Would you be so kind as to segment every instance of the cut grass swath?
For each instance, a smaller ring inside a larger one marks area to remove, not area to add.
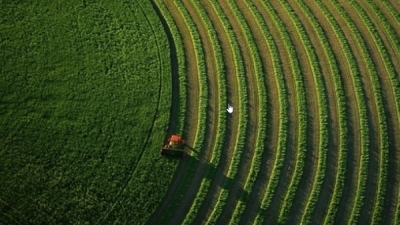
[[[302,171],[304,163],[304,152],[306,148],[306,135],[307,121],[305,105],[306,100],[305,95],[304,85],[301,76],[301,71],[298,60],[295,58],[296,54],[295,49],[288,33],[282,21],[269,2],[263,2],[263,5],[266,10],[271,16],[275,25],[278,29],[288,53],[292,72],[296,85],[297,106],[297,110],[299,115],[299,129],[298,150],[299,152],[297,156],[295,173],[293,176],[299,175]],[[272,198],[272,194],[278,182],[280,171],[279,169],[278,173],[274,173],[272,176],[271,185],[268,186],[267,191],[262,201],[262,210],[258,214],[256,218],[256,223],[263,223],[265,211],[270,206]],[[289,190],[298,183],[299,179],[293,178],[289,188]],[[283,164],[283,160],[284,154],[281,159],[276,161],[276,166],[281,167]],[[280,144],[280,148],[284,149],[287,147]],[[280,141],[283,140],[285,143],[287,138],[283,139],[280,136]],[[289,202],[291,202],[293,195],[291,194]],[[286,200],[283,204],[288,204]],[[284,206],[283,207],[289,208],[291,207]]]
[[[245,139],[245,135],[244,135],[247,125],[247,119],[248,115],[247,108],[247,90],[244,72],[243,61],[240,51],[240,49],[235,37],[235,35],[228,20],[225,15],[219,3],[213,0],[211,3],[213,8],[221,22],[230,41],[231,46],[234,53],[235,64],[235,68],[237,76],[239,87],[239,114],[240,112],[239,121],[239,126],[237,136],[237,143],[234,150],[232,162],[231,163],[227,175],[228,178],[232,178],[235,177],[243,148]],[[221,203],[225,202],[228,196],[227,188],[228,190],[232,184],[231,184],[226,181],[224,187],[221,191],[216,204],[212,212],[210,217],[208,219],[208,223],[216,223],[219,216],[222,212],[222,207]]]
[[[369,54],[369,51],[365,42],[360,32],[358,32],[353,34],[356,35],[358,43],[366,60],[368,69],[372,80],[374,91],[374,95],[378,112],[381,144],[380,149],[379,175],[378,188],[372,218],[372,223],[377,224],[381,222],[382,213],[385,196],[387,178],[388,152],[389,152],[388,133],[386,121],[386,117],[382,99],[381,87],[379,79],[378,72],[375,67],[373,60]],[[389,59],[386,48],[369,18],[357,2],[351,0],[351,4],[356,10],[362,19],[377,46],[379,52],[381,56],[385,53],[385,57],[381,59]],[[391,70],[390,72],[395,72],[390,60],[384,62],[386,69],[390,66]]]
[[[193,148],[201,150],[202,148],[205,135],[205,127],[207,107],[208,93],[206,73],[205,62],[200,36],[194,23],[191,19],[186,9],[179,7],[179,4],[176,5],[189,30],[191,34],[191,38],[193,41],[193,45],[195,52],[198,69],[198,77],[200,86],[199,95],[198,123],[196,131],[196,136],[194,142]],[[199,162],[195,159],[191,158],[191,165],[185,176],[183,181],[176,193],[171,203],[171,205],[161,218],[159,222],[161,223],[165,223],[170,220],[173,215],[174,211],[178,206],[192,178],[196,168]],[[160,5],[163,3],[159,2],[158,4]]]
[[[252,53],[251,57],[252,59],[254,69],[257,82],[258,106],[258,131],[256,137],[255,153],[253,156],[249,175],[246,179],[244,188],[243,193],[250,193],[252,189],[261,165],[261,158],[262,154],[265,149],[265,144],[267,121],[267,98],[265,80],[261,58],[260,53],[256,44],[254,38],[248,25],[245,19],[240,11],[238,7],[233,1],[229,1],[230,7],[241,26],[240,27],[245,37],[246,43]],[[243,194],[235,207],[230,223],[237,224],[239,223],[241,214],[242,214],[247,204],[249,204],[248,199],[246,199],[247,194]]]
[[[212,178],[215,174],[215,169],[218,165],[225,138],[226,126],[226,115],[225,108],[227,104],[226,95],[226,89],[225,72],[223,60],[221,47],[219,43],[215,29],[213,26],[204,9],[198,1],[194,0],[191,4],[194,6],[202,21],[203,25],[207,28],[210,41],[211,41],[213,50],[215,55],[215,60],[217,67],[218,86],[219,92],[218,99],[219,97],[219,122],[216,141],[215,147],[212,156],[210,160],[210,166],[207,170],[205,178],[201,183],[200,187],[192,204],[182,224],[192,224],[196,218],[199,209],[206,196],[208,190],[212,182]]]
[[[368,71],[372,81],[375,102],[378,114],[380,135],[379,139],[381,144],[380,148],[383,155],[379,158],[385,162],[380,164],[380,179],[386,180],[386,169],[387,163],[384,158],[387,157],[388,149],[388,140],[386,120],[385,112],[383,107],[380,84],[374,64],[359,30],[357,28],[355,24],[342,6],[341,6],[335,1],[335,5],[339,12],[343,17],[351,30],[357,43],[358,48],[362,51],[362,55],[366,62]],[[360,173],[363,175],[360,177],[365,179],[360,180],[360,185],[358,189],[355,206],[352,211],[351,215],[350,223],[357,223],[360,215],[360,212],[364,196],[366,182],[367,170],[367,166],[364,171],[362,167]],[[378,214],[379,212],[379,205],[383,203],[383,196],[378,199]],[[359,14],[359,9],[357,9],[357,6],[354,1],[351,1],[352,5],[356,8]],[[385,185],[386,182],[378,184],[380,185]],[[379,193],[382,195],[385,193],[384,192]],[[376,216],[375,219],[380,220]]]
[[[339,133],[340,137],[339,142],[339,154],[338,171],[336,177],[334,192],[341,196],[341,193],[343,189],[344,177],[346,169],[347,147],[348,142],[347,139],[347,134],[348,130],[347,125],[347,120],[346,101],[345,97],[343,84],[340,75],[340,71],[338,67],[336,59],[330,45],[324,32],[321,26],[316,19],[313,14],[307,6],[303,0],[297,0],[299,5],[305,13],[305,14],[312,24],[320,41],[329,64],[330,71],[334,79],[334,83],[335,87],[339,114]],[[311,215],[313,211],[311,204],[316,204],[309,202],[302,220],[305,224],[309,224],[311,219]]]

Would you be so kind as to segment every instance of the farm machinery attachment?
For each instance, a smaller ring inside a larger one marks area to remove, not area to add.
[[[178,135],[170,135],[172,136],[168,139],[168,143],[161,148],[160,153],[163,155],[175,156],[182,157],[182,159],[185,155],[184,146],[184,140]]]

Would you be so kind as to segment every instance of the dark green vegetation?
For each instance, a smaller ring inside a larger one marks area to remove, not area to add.
[[[127,222],[144,223],[161,200],[175,171],[177,161],[160,157],[158,151],[165,137],[169,119],[171,100],[171,66],[169,47],[165,33],[158,17],[148,1],[70,1],[0,1],[0,203],[0,224],[59,224]]]

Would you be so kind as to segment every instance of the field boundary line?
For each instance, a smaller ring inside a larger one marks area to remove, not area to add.
[[[159,84],[157,101],[157,105],[152,122],[152,124],[150,130],[143,147],[133,168],[128,177],[127,181],[123,186],[120,191],[117,195],[109,210],[105,213],[104,217],[99,220],[96,224],[102,224],[107,218],[110,213],[114,208],[116,206],[117,202],[121,195],[126,189],[132,178],[141,159],[149,141],[154,129],[154,125],[157,118],[158,112],[159,110],[162,86],[162,81],[161,77],[163,68],[162,67],[162,62],[160,53],[160,49],[157,36],[154,30],[153,26],[143,8],[140,2],[138,0],[138,4],[148,23],[156,40],[155,42],[157,47],[157,56],[159,64],[159,73],[158,78]]]
[[[194,143],[192,147],[193,148],[198,150],[203,149],[205,134],[206,109],[208,108],[207,104],[208,96],[208,87],[203,83],[207,83],[205,61],[203,53],[203,49],[201,43],[200,37],[196,26],[190,26],[187,24],[193,24],[193,21],[188,16],[187,11],[181,11],[186,9],[179,8],[178,2],[171,3],[178,13],[183,20],[190,35],[190,41],[193,46],[194,54],[196,58],[196,66],[198,75],[197,80],[199,84],[199,98],[198,117],[196,133],[193,141]],[[195,156],[191,155],[190,162],[191,160],[191,165],[186,175],[183,179],[183,183],[179,187],[171,201],[168,209],[158,221],[161,224],[171,223],[171,221],[186,193],[187,193],[187,189],[190,185],[190,182],[193,177],[197,168],[201,163],[195,160],[199,156]],[[202,155],[203,151],[198,153],[194,152],[196,154]]]
[[[170,37],[168,37],[170,44],[174,45],[176,55],[177,65],[176,72],[175,76],[177,76],[179,89],[179,110],[178,115],[179,121],[176,130],[177,133],[182,134],[184,130],[185,123],[186,101],[187,94],[186,87],[186,70],[185,53],[183,47],[183,42],[182,38],[174,21],[171,15],[167,14],[167,10],[163,2],[151,0],[151,4],[162,21],[165,30]],[[176,190],[179,185],[183,182],[182,176],[178,175],[179,171],[186,170],[184,169],[188,166],[186,161],[181,161],[178,166],[176,170],[175,174],[164,196],[159,204],[146,224],[152,224],[159,219],[164,211],[166,210],[167,204],[177,191]]]

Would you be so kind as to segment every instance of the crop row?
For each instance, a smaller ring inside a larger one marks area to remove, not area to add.
[[[248,103],[248,96],[246,83],[245,76],[244,64],[243,60],[237,40],[232,28],[221,7],[218,2],[214,1],[210,1],[214,10],[223,26],[228,39],[230,40],[230,45],[233,52],[235,69],[238,83],[239,103],[240,116],[239,117],[239,126],[237,136],[236,138],[237,142],[233,154],[233,158],[228,170],[227,175],[228,178],[232,178],[236,176],[238,167],[243,150],[246,135],[245,134],[247,126],[248,111],[247,107]],[[226,180],[216,203],[210,217],[208,219],[208,223],[215,223],[222,211],[223,206],[221,203],[225,202],[228,196],[228,191],[226,190],[231,188],[232,183]]]
[[[277,152],[276,158],[272,172],[270,181],[268,186],[263,194],[264,195],[263,200],[261,204],[261,209],[267,209],[271,203],[272,195],[278,183],[285,155],[286,144],[287,138],[287,132],[288,114],[287,109],[288,105],[287,96],[287,92],[285,87],[282,68],[281,63],[279,59],[279,55],[276,44],[273,39],[269,31],[265,21],[262,17],[256,6],[250,1],[245,1],[247,5],[252,12],[270,50],[271,57],[273,60],[273,72],[276,77],[278,85],[280,112],[279,120],[280,118]],[[261,223],[263,216],[256,216],[257,223]]]
[[[318,148],[319,154],[319,161],[317,167],[317,171],[315,176],[314,187],[311,192],[309,199],[308,199],[306,207],[302,220],[306,220],[305,224],[306,223],[310,223],[310,218],[316,204],[325,175],[327,144],[328,146],[328,128],[327,130],[328,122],[327,120],[328,116],[328,108],[326,100],[325,88],[322,79],[322,74],[319,63],[313,45],[309,39],[307,33],[306,33],[302,24],[297,16],[292,9],[288,8],[291,7],[285,3],[285,8],[293,22],[296,28],[297,33],[300,35],[300,39],[304,47],[305,47],[308,60],[311,64],[312,73],[313,73],[317,91],[317,95],[316,95],[319,107],[318,106],[319,110],[318,114],[320,127],[319,128],[319,144]]]
[[[240,26],[241,30],[245,37],[246,45],[249,49],[251,53],[251,57],[255,73],[257,86],[258,112],[257,111],[258,119],[258,128],[256,136],[255,152],[252,159],[250,171],[246,180],[242,196],[235,209],[231,218],[231,223],[238,224],[241,216],[247,204],[249,204],[246,193],[250,193],[253,188],[256,178],[261,166],[261,156],[265,149],[265,144],[267,121],[267,97],[266,86],[262,62],[261,61],[261,56],[251,31],[244,17],[235,3],[231,1],[227,1],[231,9]]]
[[[319,39],[327,59],[328,59],[329,67],[334,80],[334,83],[339,115],[339,154],[334,193],[332,198],[339,200],[342,194],[346,169],[347,151],[347,143],[348,145],[347,134],[348,130],[347,125],[347,119],[346,102],[343,83],[340,76],[340,72],[337,61],[333,52],[332,47],[329,43],[326,35],[322,27],[318,22],[314,15],[311,11],[307,6],[303,0],[297,0],[299,5],[311,23]],[[311,212],[307,213],[307,209],[303,218],[306,224],[311,222],[310,220]],[[334,205],[337,207],[337,204]]]
[[[375,38],[378,46],[382,46],[379,50],[387,71],[392,84],[395,99],[396,103],[397,111],[400,112],[400,83],[398,79],[397,81],[398,72],[395,70],[393,61],[388,53],[388,48],[384,47],[381,38],[378,38],[378,33],[376,29],[370,29],[370,30]],[[397,52],[400,52],[400,40],[396,34],[395,30],[390,24],[387,19],[383,14],[381,10],[377,7],[376,3],[370,0],[366,0],[371,6],[374,11],[380,22],[384,27],[390,38],[394,42]],[[399,113],[397,113],[398,121],[400,121]]]
[[[333,2],[334,6],[335,6],[339,13],[345,20],[347,25],[355,36],[357,43],[358,48],[362,51],[363,56],[366,57],[368,70],[371,76],[374,89],[374,97],[376,101],[379,119],[380,132],[381,147],[386,148],[385,144],[387,136],[382,138],[381,134],[387,132],[384,126],[384,114],[380,92],[380,86],[378,89],[379,81],[375,77],[377,72],[372,71],[374,66],[364,42],[361,36],[359,31],[343,7],[337,2]],[[356,195],[350,217],[350,223],[357,223],[360,216],[360,212],[365,196],[366,183],[368,172],[368,166],[369,160],[368,151],[368,147],[362,149],[362,153],[359,172],[359,178],[357,190]],[[365,133],[361,138],[362,143],[368,142],[369,147],[369,140],[368,133]],[[368,129],[368,120],[366,115],[365,118],[361,125],[362,128]]]
[[[305,1],[299,0],[297,2],[302,9],[305,14],[310,21],[320,41],[329,64],[330,70],[333,77],[339,114],[339,131],[340,137],[338,167],[336,177],[336,182],[333,197],[333,199],[338,199],[337,202],[340,198],[342,194],[345,174],[346,170],[347,148],[348,141],[347,140],[347,134],[348,130],[347,125],[347,119],[346,102],[343,83],[340,76],[340,73],[337,61],[332,50],[332,46],[330,45],[324,32],[321,26],[318,22],[314,15],[304,2]],[[306,211],[303,217],[304,224],[310,223],[310,217],[311,211],[306,210]],[[334,206],[337,207],[337,203]],[[312,201],[317,201],[315,200],[309,200]],[[311,204],[310,202],[307,204]]]
[[[388,141],[388,137],[386,119],[381,93],[381,88],[379,80],[375,66],[365,42],[360,32],[354,23],[349,16],[341,6],[339,10],[344,19],[351,30],[356,40],[358,48],[361,50],[364,59],[366,63],[369,75],[372,80],[373,92],[377,110],[378,114],[379,124],[379,129],[380,143],[381,161],[379,167],[380,167],[379,184],[378,189],[380,192],[376,201],[375,209],[373,213],[373,218],[377,223],[380,219],[376,214],[380,214],[381,209],[383,202],[386,182],[387,172]],[[351,223],[357,223],[358,219],[360,215],[360,209],[363,203],[364,195],[358,195],[359,192],[357,192],[356,202],[352,212],[352,216],[350,220]],[[363,179],[363,185],[360,185],[358,191],[364,193],[366,186],[365,182],[368,171],[360,171],[364,175],[360,177]],[[353,7],[360,13],[359,5],[352,1]],[[365,23],[366,18],[365,14],[361,15],[364,22]]]
[[[391,82],[393,90],[397,110],[397,119],[400,124],[400,83],[398,79],[397,80],[398,73],[394,67],[393,60],[388,53],[388,48],[384,46],[381,38],[379,38],[377,30],[372,28],[368,30],[370,30],[376,42],[379,47],[378,49],[381,56],[383,60],[386,70]],[[376,3],[370,0],[366,0],[374,11],[380,22],[382,24],[389,35],[390,39],[395,42],[395,46],[398,52],[400,52],[400,41],[397,36],[394,29],[390,24],[387,19],[383,14],[381,10],[377,7]]]
[[[296,192],[301,178],[303,174],[307,142],[307,126],[308,122],[307,120],[306,97],[305,89],[302,77],[301,67],[297,57],[296,49],[287,29],[283,22],[269,2],[263,2],[268,11],[272,17],[282,36],[285,48],[287,49],[290,60],[290,64],[294,81],[296,85],[297,109],[298,113],[298,120],[299,124],[297,150],[298,152],[295,161],[295,166],[294,172],[292,176],[287,193],[285,195],[282,207],[279,214],[278,223],[285,223],[288,214],[293,202],[294,196]]]
[[[194,24],[190,19],[187,12],[180,9],[180,13],[188,27],[189,28],[197,62],[198,70],[198,82],[200,86],[199,91],[199,102],[197,127],[196,131],[196,135],[193,148],[198,149],[202,149],[202,147],[205,135],[205,130],[206,124],[205,124],[207,108],[208,95],[208,91],[206,74],[205,61],[200,36]],[[178,206],[192,178],[196,168],[199,162],[191,158],[191,165],[189,169],[186,174],[182,183],[179,187],[168,209],[164,214],[160,220],[161,223],[164,223],[170,219],[173,215],[174,211]],[[166,21],[170,27],[175,26],[172,20],[168,10],[161,0],[156,3],[163,14],[165,18],[171,18]],[[179,34],[174,34],[173,33],[174,37],[178,37]]]
[[[379,181],[378,185],[377,198],[375,202],[373,214],[372,223],[376,224],[380,223],[382,214],[385,195],[387,178],[389,146],[388,135],[388,130],[386,122],[386,117],[384,109],[383,102],[381,94],[382,90],[379,81],[378,73],[374,67],[374,63],[371,58],[366,56],[369,54],[369,50],[365,46],[362,49],[366,59],[368,68],[369,71],[373,80],[374,94],[377,101],[378,114],[380,121],[381,155],[379,169]],[[353,6],[359,14],[371,35],[376,45],[381,56],[384,60],[384,64],[388,73],[395,71],[388,54],[385,46],[383,42],[368,16],[358,3],[354,2],[351,2]],[[356,34],[358,39],[362,42],[362,35],[358,32]],[[391,81],[397,82],[393,77],[394,73],[391,77]]]
[[[367,0],[369,7],[370,8],[374,11],[375,15],[378,19],[380,23],[381,26],[382,24],[385,29],[384,29],[389,36],[390,37],[390,41],[393,42],[398,52],[400,51],[400,41],[393,26],[389,23],[388,19],[384,14],[383,12],[375,2],[370,0]],[[400,27],[400,21],[396,21],[398,26],[399,25]],[[375,33],[378,31],[374,30],[373,32]]]
[[[163,12],[163,17],[168,25],[173,39],[174,45],[176,52],[178,67],[179,91],[179,113],[178,117],[179,121],[175,132],[181,134],[184,132],[185,121],[186,111],[186,100],[187,92],[186,88],[187,80],[186,75],[187,71],[186,64],[185,54],[183,46],[184,46],[182,38],[176,25],[172,17],[169,13],[167,9],[163,3],[158,3],[157,7],[159,7],[160,12]]]
[[[317,91],[317,98],[319,111],[318,114],[320,127],[319,128],[319,144],[318,148],[319,156],[319,160],[315,177],[314,185],[307,203],[302,219],[302,223],[309,224],[311,219],[311,215],[315,208],[315,205],[317,201],[325,175],[326,165],[326,157],[328,145],[328,110],[326,91],[323,82],[323,75],[319,64],[319,60],[316,55],[315,50],[302,24],[297,16],[288,4],[284,3],[285,8],[293,22],[300,37],[303,46],[305,47],[308,60],[311,64],[311,67]],[[313,15],[303,3],[299,3],[305,13],[306,17],[312,21]],[[316,25],[314,22],[313,27],[316,31]],[[323,48],[329,47],[331,46],[323,46]]]
[[[255,5],[251,1],[247,0],[245,3],[252,13],[264,37],[264,40],[267,44],[270,51],[271,57],[273,60],[273,67],[272,71],[276,78],[278,85],[278,94],[280,110],[279,122],[280,120],[279,129],[277,153],[276,158],[269,183],[269,188],[265,188],[268,190],[261,194],[264,196],[271,196],[276,187],[278,183],[280,174],[283,164],[285,153],[287,137],[287,131],[288,113],[287,109],[288,105],[287,97],[287,93],[284,82],[283,73],[282,67],[280,62],[277,47],[268,29],[268,26]],[[267,198],[263,197],[263,200],[260,207],[264,209],[268,208],[272,198]],[[257,223],[262,223],[262,217],[257,215]],[[237,215],[234,215],[234,221],[237,221]],[[240,208],[237,212],[241,212]]]
[[[391,14],[395,19],[398,25],[400,25],[400,14],[396,9],[390,2],[391,1],[386,0],[382,0],[382,1]],[[396,40],[398,40],[397,38]]]
[[[389,72],[390,78],[392,80],[393,86],[395,93],[397,112],[400,112],[399,107],[400,109],[400,102],[399,98],[400,94],[399,92],[400,86],[398,79],[397,80],[395,76],[393,80],[393,76],[396,74],[398,77],[398,73]],[[395,18],[397,25],[400,25],[400,14],[390,2],[390,1],[386,0],[382,0],[383,3],[389,11],[391,15]],[[390,29],[390,31],[388,31],[389,35],[390,36],[392,41],[394,41],[396,46],[397,52],[400,52],[399,48],[400,42],[400,41],[398,37],[394,32],[394,30]],[[398,200],[397,200],[396,213],[394,221],[394,224],[400,224],[400,201]],[[387,22],[383,22],[384,26],[385,26],[386,30],[389,30],[387,27]],[[398,190],[398,195],[397,199],[399,199],[400,199],[400,190]],[[378,17],[382,22],[382,15],[378,15]],[[398,120],[400,124],[400,119],[398,114]]]
[[[214,59],[216,63],[217,71],[218,84],[219,96],[218,94],[219,102],[219,111],[218,128],[216,141],[214,149],[212,156],[210,160],[210,167],[208,167],[205,177],[202,182],[194,200],[184,220],[183,224],[192,224],[196,217],[201,205],[205,198],[212,181],[212,177],[214,177],[216,171],[215,167],[216,168],[220,160],[221,152],[224,145],[225,136],[226,128],[226,113],[224,109],[227,103],[226,96],[226,89],[225,72],[223,58],[222,54],[222,50],[217,37],[216,31],[213,26],[204,9],[199,3],[198,1],[191,1],[195,8],[201,19],[202,24],[208,32],[208,37],[210,40],[215,57]],[[184,6],[179,1],[180,7]]]
[[[368,169],[368,163],[369,159],[368,152],[369,140],[368,135],[369,131],[367,113],[364,92],[363,94],[362,88],[362,84],[355,57],[352,53],[350,46],[343,32],[337,22],[331,14],[329,10],[323,10],[327,12],[325,15],[330,22],[342,48],[344,52],[349,65],[353,80],[353,85],[355,88],[357,103],[359,113],[358,113],[360,122],[361,138],[361,155],[359,172],[357,192],[356,195],[356,199],[362,200],[364,196],[366,180],[366,176]],[[337,207],[329,207],[328,215],[325,220],[325,223],[332,224],[335,214],[337,210]],[[338,198],[334,198],[333,202],[331,202],[331,206],[338,204],[339,200]],[[353,207],[352,215],[354,215],[354,209],[359,213],[359,206]],[[318,2],[322,8],[326,7]],[[338,8],[338,5],[334,6]],[[356,205],[358,203],[353,203]]]
[[[298,156],[296,162],[297,163],[296,168],[303,168],[304,162],[304,153],[306,146],[306,132],[307,122],[305,104],[305,92],[301,76],[299,63],[296,59],[295,55],[296,55],[294,47],[282,21],[272,7],[269,2],[263,2],[263,6],[272,17],[273,21],[278,28],[281,35],[282,35],[285,47],[290,57],[290,66],[295,79],[297,100],[297,108],[299,116],[299,125]],[[284,110],[280,111],[285,115],[282,118],[279,137],[278,152],[270,182],[267,188],[261,203],[261,208],[256,218],[256,223],[262,223],[267,209],[269,208],[272,200],[273,194],[278,183],[284,159],[287,139],[287,124],[288,120],[287,115],[287,101],[281,103]],[[284,85],[283,79],[283,73],[281,68],[276,68],[276,74],[278,78],[279,91],[285,96],[287,95]],[[266,24],[263,33],[267,34],[267,41],[272,50],[272,54],[278,55],[276,44],[271,36],[267,31],[267,27]],[[276,60],[276,64],[280,64],[280,62]],[[297,170],[297,172],[303,172],[298,170]],[[295,185],[293,182],[291,186]]]

